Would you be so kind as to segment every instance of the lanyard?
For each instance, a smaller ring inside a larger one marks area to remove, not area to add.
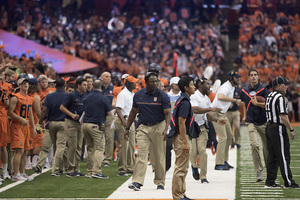
[[[251,97],[252,98],[243,88],[242,90],[250,99],[250,100],[247,106],[247,111],[248,111],[250,104],[252,101]],[[259,93],[265,89],[266,88],[263,88],[258,91],[256,93],[253,97],[254,97]]]

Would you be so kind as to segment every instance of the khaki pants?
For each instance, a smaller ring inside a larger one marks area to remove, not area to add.
[[[127,142],[124,138],[125,129],[119,117],[116,117],[115,124],[116,129],[118,137],[118,144],[119,142],[118,151],[119,155],[118,172],[133,172],[134,167],[135,155],[134,153],[135,149],[135,129],[134,122],[131,126],[129,132],[129,139]]]
[[[191,142],[192,146],[190,153],[190,160],[192,167],[197,168],[199,167],[199,165],[197,165],[197,158],[199,154],[200,163],[200,179],[206,179],[207,169],[207,158],[206,147],[208,139],[208,131],[203,124],[200,127],[201,132],[198,138],[193,138]]]
[[[72,120],[66,118],[65,121],[65,127],[64,125],[65,132],[67,136],[68,145],[67,160],[67,173],[78,172],[80,172],[80,161],[82,150],[82,146],[83,136],[82,127],[80,123],[80,122]]]
[[[217,124],[219,123],[213,122],[213,123],[215,130],[218,136],[218,142],[216,156],[215,164],[218,165],[224,165],[224,162],[229,160],[228,159],[229,147],[231,143],[233,137],[232,132],[231,126],[230,125],[228,119],[225,114],[215,112],[211,112],[211,115],[216,118],[223,117],[227,122],[225,126],[221,125]]]
[[[240,114],[239,110],[235,111],[228,111],[226,114],[227,117],[231,126],[235,127],[234,136],[234,140],[232,144],[240,144]]]
[[[111,128],[111,126],[115,118],[115,116],[106,116],[105,129],[105,156],[104,163],[108,163],[112,160],[113,156],[114,146],[114,129]]]
[[[148,158],[149,146],[152,145],[153,147],[153,155],[152,157],[155,161],[155,171],[154,184],[159,185],[165,185],[165,141],[163,141],[163,136],[162,134],[164,130],[166,125],[165,121],[163,121],[156,125],[152,126],[148,126],[141,124],[137,129],[137,133],[136,137],[137,141],[138,153],[135,164],[135,169],[133,174],[132,181],[143,185],[148,162]]]
[[[87,147],[87,175],[91,175],[98,174],[102,173],[101,167],[105,146],[105,137],[104,132],[99,130],[99,126],[97,124],[89,123],[84,123],[83,126],[83,131]]]
[[[48,156],[49,155],[52,144],[52,143],[49,131],[48,129],[44,129],[43,132],[42,148],[39,154],[39,157],[37,165],[38,166],[42,168],[43,168],[43,167],[45,163],[46,159]]]
[[[52,167],[52,173],[58,173],[62,171],[63,171],[63,156],[66,146],[66,135],[64,130],[64,126],[65,122],[63,121],[51,121],[49,124],[49,131],[52,143],[55,144],[56,148],[54,154],[53,162]]]
[[[263,150],[263,153],[265,164],[266,167],[267,165],[268,152],[267,145],[267,141],[265,133],[266,125],[266,123],[260,126],[256,125],[252,124],[254,123],[249,123],[248,127],[250,142],[252,154],[252,157],[255,170],[258,171],[263,170],[263,166],[261,161],[260,154],[259,150],[260,144],[258,137],[258,134],[261,138]]]
[[[190,155],[183,152],[182,145],[182,140],[180,135],[176,135],[178,136],[173,137],[173,144],[176,157],[175,164],[175,166],[172,181],[172,195],[174,200],[178,200],[182,198],[184,198],[186,189],[186,183],[185,181],[188,170],[189,162],[189,157]],[[186,135],[186,140],[188,141],[190,148],[190,152],[191,150],[191,140],[188,135]]]

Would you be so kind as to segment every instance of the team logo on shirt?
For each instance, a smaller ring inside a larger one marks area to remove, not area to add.
[[[256,92],[254,91],[252,91],[248,94],[253,97],[254,95],[255,97]]]
[[[157,101],[157,97],[154,97],[154,101],[156,102]]]
[[[112,93],[111,89],[110,92],[109,90],[110,94]]]

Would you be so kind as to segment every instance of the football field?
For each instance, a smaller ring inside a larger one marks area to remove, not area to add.
[[[111,178],[106,180],[89,178],[69,178],[64,175],[59,177],[52,177],[49,171],[38,175],[29,170],[27,173],[35,176],[35,180],[30,182],[16,183],[6,180],[0,188],[0,198],[3,199],[111,199],[125,199],[129,200],[134,199],[172,199],[171,190],[172,176],[174,163],[171,169],[167,172],[165,190],[156,190],[156,186],[153,182],[154,174],[150,165],[148,166],[144,186],[137,192],[129,189],[127,184],[131,183],[131,177],[121,177],[117,176],[117,162],[112,162],[110,168],[103,168],[103,173]],[[255,183],[256,173],[253,166],[248,133],[246,126],[241,126],[241,142],[242,148],[238,150],[232,148],[229,152],[229,163],[235,167],[232,171],[214,171],[214,161],[215,157],[212,153],[210,149],[207,149],[208,157],[208,168],[207,177],[210,184],[201,184],[201,182],[194,180],[190,168],[187,177],[187,189],[186,194],[189,198],[196,199],[226,199],[230,200],[237,199],[243,199],[247,200],[254,199],[300,199],[300,190],[292,189],[264,189],[264,182]],[[296,127],[296,140],[290,140],[291,150],[291,168],[295,182],[300,183],[300,128]],[[86,174],[86,162],[81,163],[81,171]],[[283,185],[283,181],[279,170],[277,183]],[[263,170],[264,176],[266,176],[266,170]]]

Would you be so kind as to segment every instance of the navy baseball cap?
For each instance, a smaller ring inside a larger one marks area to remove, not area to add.
[[[285,78],[281,76],[277,77],[272,81],[272,86],[274,87],[280,84],[283,84],[288,85],[292,83],[290,82]]]
[[[227,74],[227,77],[232,77],[241,78],[242,77],[237,71],[233,70],[231,72],[230,70]]]
[[[30,78],[29,80],[29,84],[39,85],[38,84],[38,79],[36,78]]]

